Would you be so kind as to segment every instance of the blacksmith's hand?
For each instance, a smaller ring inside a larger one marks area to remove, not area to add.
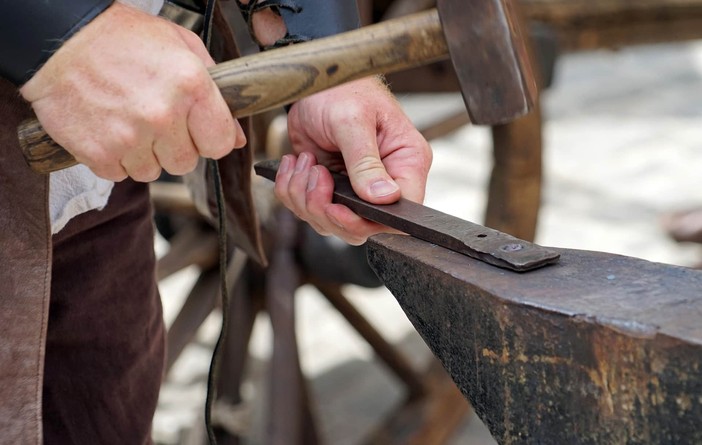
[[[220,158],[246,142],[242,129],[235,120],[206,69],[214,64],[199,38],[193,33],[169,22],[116,2],[63,44],[20,90],[23,97],[30,102],[39,120],[49,135],[77,159],[103,178],[118,181],[129,176],[138,181],[156,180],[163,169],[174,175],[184,174],[194,169],[199,157]]]
[[[281,161],[275,187],[277,197],[300,218],[306,221],[318,232],[325,235],[333,234],[354,245],[362,244],[371,235],[392,230],[362,218],[345,206],[332,203],[333,181],[328,169],[348,173],[355,192],[363,199],[378,204],[393,203],[401,197],[421,203],[424,198],[427,177],[432,159],[431,148],[407,117],[394,97],[382,81],[374,77],[351,82],[301,100],[291,108],[288,119],[288,131],[295,155],[285,155]]]

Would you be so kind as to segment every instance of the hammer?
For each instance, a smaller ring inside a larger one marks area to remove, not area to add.
[[[464,100],[472,122],[479,125],[494,125],[512,120],[528,112],[534,104],[537,90],[514,0],[438,0],[436,9],[388,21],[329,37],[240,58],[213,66],[209,71],[235,117],[244,117],[292,103],[307,96],[349,81],[375,74],[394,72],[438,61],[450,57],[460,83]],[[76,165],[76,160],[49,137],[36,119],[30,119],[19,126],[18,133],[23,154],[32,169],[42,174]]]

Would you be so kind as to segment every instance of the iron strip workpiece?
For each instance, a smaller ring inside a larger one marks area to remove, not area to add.
[[[512,236],[441,212],[402,198],[396,203],[385,205],[377,205],[364,201],[355,194],[348,178],[340,174],[333,173],[335,184],[333,202],[345,205],[362,217],[393,228],[420,239],[499,267],[519,272],[533,270],[558,261],[560,255],[556,251],[516,238]],[[276,159],[257,163],[254,167],[257,174],[274,181],[280,163]]]

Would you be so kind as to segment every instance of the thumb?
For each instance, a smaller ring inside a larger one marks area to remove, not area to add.
[[[338,148],[343,156],[347,172],[354,190],[358,196],[367,201],[378,204],[388,204],[397,201],[401,195],[400,187],[388,173],[380,157],[375,124],[357,122],[356,125],[350,125],[336,126],[334,138]]]

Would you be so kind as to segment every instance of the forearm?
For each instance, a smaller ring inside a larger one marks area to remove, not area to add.
[[[37,69],[59,48],[61,44],[112,4],[113,0],[73,0],[68,2],[57,0],[38,1],[34,0],[15,1],[3,0],[0,4],[0,75],[19,86],[30,78]]]

